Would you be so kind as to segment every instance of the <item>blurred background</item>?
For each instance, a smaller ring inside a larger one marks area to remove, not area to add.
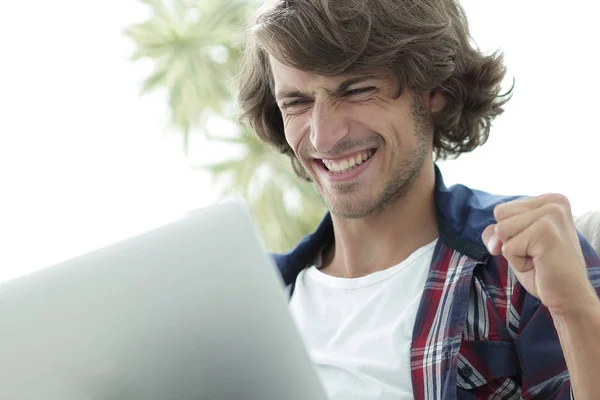
[[[261,0],[107,0],[100,2],[75,0],[0,2],[0,281],[11,279],[177,219],[185,213],[231,196],[245,199],[250,204],[270,251],[285,251],[314,227],[325,211],[314,189],[295,178],[287,159],[260,144],[249,132],[237,124],[234,96],[241,26]],[[447,184],[459,183],[498,194],[534,195],[552,191],[568,195],[575,215],[600,208],[598,100],[598,33],[596,5],[586,0],[559,1],[463,0],[475,42],[485,51],[503,50],[508,68],[507,87],[515,80],[515,92],[504,113],[495,123],[487,145],[456,160],[439,163]]]

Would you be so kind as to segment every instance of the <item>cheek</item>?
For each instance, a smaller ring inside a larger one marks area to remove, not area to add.
[[[363,127],[363,130],[368,131],[382,137],[387,141],[398,125],[397,117],[391,112],[373,101],[372,103],[358,105],[352,108],[351,113],[353,122]]]
[[[305,136],[307,131],[304,125],[298,116],[294,116],[293,118],[288,118],[284,119],[284,127],[285,137],[288,144],[297,156],[300,144]]]
[[[346,111],[348,118],[355,120],[359,120],[364,123],[375,126],[375,125],[384,126],[390,123],[391,120],[402,113],[402,110],[396,109],[388,102],[378,97],[354,104],[349,104]]]
[[[357,107],[353,112],[354,115],[370,127],[376,132],[388,138],[391,136],[401,136],[405,135],[407,131],[413,131],[413,118],[410,109],[379,99],[375,99],[366,107]]]

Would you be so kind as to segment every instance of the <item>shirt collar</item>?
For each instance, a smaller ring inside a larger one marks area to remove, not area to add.
[[[477,260],[484,260],[489,254],[481,238],[481,234],[486,227],[495,222],[493,211],[494,207],[498,204],[518,198],[518,196],[499,196],[471,189],[463,185],[454,185],[449,188],[445,186],[442,175],[437,165],[435,165],[435,198],[440,236],[441,240],[447,245]],[[314,232],[301,240],[296,247],[287,253],[273,255],[279,269],[286,284],[294,280],[297,274],[309,264],[323,247],[333,243],[333,224],[329,211],[323,218]]]

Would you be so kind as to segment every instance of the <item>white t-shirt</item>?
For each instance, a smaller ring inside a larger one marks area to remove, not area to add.
[[[291,311],[327,392],[332,400],[390,400],[413,399],[410,362],[410,350],[413,330],[420,301],[431,263],[436,240],[417,250],[400,264],[366,276],[352,279],[333,277],[322,272],[314,266],[304,270],[298,275],[290,304]]]

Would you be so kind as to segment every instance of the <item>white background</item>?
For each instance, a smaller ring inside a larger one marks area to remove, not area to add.
[[[80,0],[26,1],[0,0],[0,280],[10,279],[172,220],[184,212],[213,203],[218,198],[208,176],[194,171],[182,153],[181,138],[169,127],[166,102],[163,92],[139,98],[138,85],[151,68],[149,62],[130,63],[133,46],[121,33],[127,25],[145,19],[147,10],[132,0],[84,1]],[[458,160],[440,164],[447,184],[460,183],[495,193],[532,195],[555,191],[569,196],[576,214],[600,208],[598,101],[599,84],[597,10],[590,0],[557,1],[471,0],[463,2],[471,23],[473,36],[483,50],[503,49],[510,79],[516,78],[515,95],[495,124],[488,145]],[[204,161],[224,150],[196,142],[194,161]]]

